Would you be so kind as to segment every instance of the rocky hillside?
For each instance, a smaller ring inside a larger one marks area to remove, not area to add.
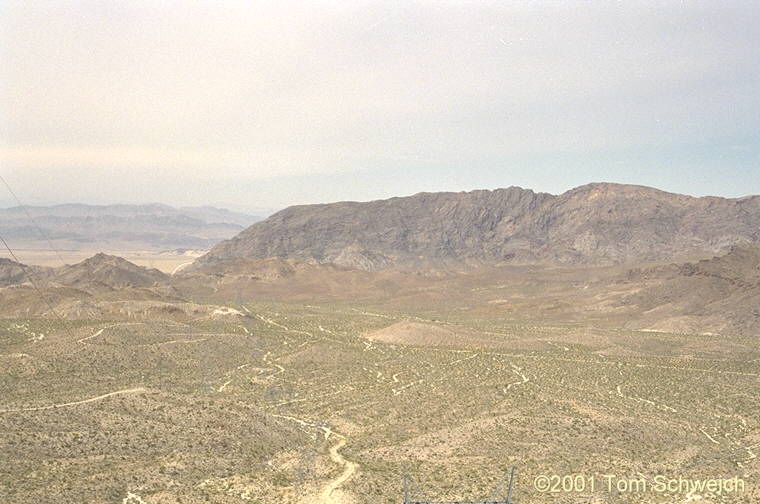
[[[254,224],[233,238],[219,244],[196,262],[198,267],[238,257],[254,258],[281,257],[316,263],[333,263],[341,266],[369,270],[411,266],[472,263],[522,263],[545,262],[572,264],[604,264],[646,260],[665,260],[691,253],[717,253],[735,244],[760,242],[760,196],[731,199],[712,197],[699,198],[669,193],[648,187],[600,183],[579,187],[557,196],[514,187],[489,191],[482,190],[464,193],[423,193],[408,197],[362,203],[348,202],[290,207]]]
[[[45,280],[53,274],[54,270],[50,268],[22,264],[10,259],[0,257],[0,288],[8,286],[22,284],[29,281],[29,275],[34,280]]]
[[[145,268],[134,264],[122,258],[101,253],[99,253],[79,263],[58,268],[50,268],[25,265],[6,258],[0,258],[0,287],[4,287],[25,284],[33,282],[38,286],[56,286],[78,287],[95,285],[110,289],[114,289],[151,287],[168,283],[169,277],[158,270]]]
[[[743,334],[756,334],[760,327],[760,246],[754,245],[733,246],[727,254],[696,262],[633,270],[628,273],[628,280],[641,287],[621,301],[634,313],[646,314],[646,318],[658,329],[669,331],[693,331],[698,327],[709,327],[716,331]]]
[[[138,266],[122,258],[99,253],[77,264],[65,266],[57,270],[51,281],[58,284],[75,287],[97,284],[113,289],[121,289],[129,287],[150,287],[168,282],[169,277],[156,269],[149,269]]]
[[[25,272],[24,270],[25,266],[12,260],[5,258],[0,258],[0,287],[21,283],[25,281]]]

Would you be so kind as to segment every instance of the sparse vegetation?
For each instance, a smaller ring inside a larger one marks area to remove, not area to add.
[[[743,342],[719,337],[502,322],[496,319],[428,312],[423,315],[347,305],[310,305],[247,303],[233,306],[243,314],[188,321],[80,321],[63,330],[59,322],[47,320],[7,320],[2,322],[2,441],[2,450],[9,460],[0,479],[0,493],[7,502],[114,502],[132,492],[146,502],[318,502],[319,490],[344,472],[329,455],[339,433],[346,440],[339,453],[358,467],[334,492],[361,502],[397,503],[402,475],[409,472],[432,497],[443,500],[488,496],[507,467],[515,463],[521,470],[517,492],[520,502],[552,502],[531,488],[532,476],[547,473],[686,474],[693,476],[737,475],[754,482],[758,475],[752,447],[758,443],[757,350],[736,354],[721,350]],[[404,344],[372,338],[402,326]],[[64,405],[139,386],[144,392],[109,396],[83,404]],[[642,502],[633,495],[619,495],[614,502]],[[671,502],[670,497],[653,495],[649,502]]]

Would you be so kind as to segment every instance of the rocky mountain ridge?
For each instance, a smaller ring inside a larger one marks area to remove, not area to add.
[[[609,264],[642,261],[669,260],[687,255],[719,253],[736,244],[760,242],[760,195],[731,199],[716,197],[695,197],[671,193],[643,186],[596,183],[579,187],[556,196],[517,187],[457,193],[426,193],[363,203],[347,202],[289,207],[251,226],[236,236],[219,244],[197,261],[196,268],[235,258],[289,258],[312,263],[330,263],[356,269],[373,270],[454,264],[463,265],[491,263]]]

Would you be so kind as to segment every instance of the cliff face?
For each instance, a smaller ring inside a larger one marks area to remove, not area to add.
[[[490,191],[483,190],[464,193],[421,193],[414,196],[362,203],[348,202],[290,207],[248,228],[233,238],[219,244],[197,261],[196,268],[237,257],[253,258],[282,257],[317,263],[332,263],[347,267],[369,270],[408,266],[498,262],[609,263],[637,260],[659,260],[693,252],[716,252],[735,244],[760,242],[760,196],[731,199],[712,197],[699,198],[669,193],[646,187],[614,184],[589,184],[556,196],[515,187]]]

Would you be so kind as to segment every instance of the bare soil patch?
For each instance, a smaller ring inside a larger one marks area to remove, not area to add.
[[[467,346],[488,347],[503,346],[503,342],[496,339],[489,339],[478,333],[462,328],[455,328],[445,327],[433,324],[407,321],[402,321],[381,329],[364,334],[366,338],[384,343],[406,345],[433,347]]]

